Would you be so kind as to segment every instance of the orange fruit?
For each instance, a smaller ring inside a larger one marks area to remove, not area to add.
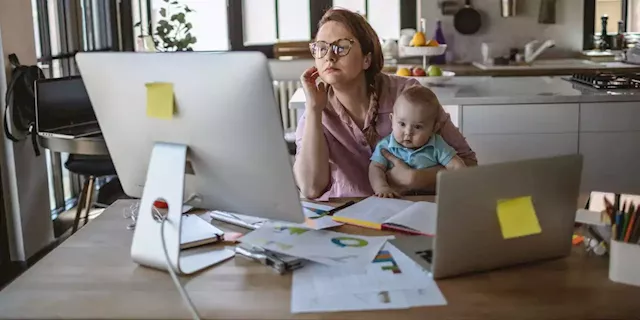
[[[436,40],[432,39],[428,41],[427,40],[426,46],[431,47],[435,47],[439,46],[439,44]]]

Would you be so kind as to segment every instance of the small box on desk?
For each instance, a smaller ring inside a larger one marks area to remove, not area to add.
[[[640,286],[640,259],[640,245],[635,243],[628,243],[615,240],[612,240],[610,246],[610,254],[609,277],[612,281],[631,285]]]

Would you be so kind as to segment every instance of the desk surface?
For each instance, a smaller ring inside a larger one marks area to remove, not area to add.
[[[608,262],[606,258],[585,255],[583,248],[575,247],[572,255],[566,258],[444,280],[437,282],[448,302],[447,306],[388,311],[312,314],[295,315],[290,313],[290,297],[291,275],[280,276],[259,264],[241,259],[233,259],[193,277],[181,279],[203,318],[267,318],[274,319],[297,318],[309,319],[326,318],[347,318],[386,319],[390,318],[443,319],[542,319],[546,318],[563,319],[591,318],[596,319],[638,319],[640,288],[615,283],[608,280]],[[129,259],[132,231],[125,229],[129,221],[123,218],[123,210],[130,205],[131,201],[119,201],[49,254],[0,292],[0,318],[106,318],[189,319],[189,314],[168,274],[136,265]],[[343,227],[339,231],[349,232],[362,231],[353,227]]]

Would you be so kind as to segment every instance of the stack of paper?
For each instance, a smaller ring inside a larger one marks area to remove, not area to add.
[[[374,258],[389,237],[375,237],[359,236],[322,230],[316,230],[288,224],[278,224],[270,222],[241,238],[241,242],[246,243],[272,251],[328,265],[346,267],[358,269],[364,269]]]
[[[294,272],[292,287],[291,308],[291,313],[346,311],[386,309],[400,309],[421,306],[427,306],[446,305],[447,302],[433,279],[419,266],[391,244],[386,245],[367,266],[365,270],[347,270],[316,263],[312,263]]]

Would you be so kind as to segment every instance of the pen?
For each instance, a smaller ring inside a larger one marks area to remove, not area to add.
[[[620,210],[620,199],[621,195],[617,193],[616,192],[614,199],[614,212],[616,212]]]
[[[349,201],[339,206],[332,209],[325,213],[325,215],[333,216],[335,213],[352,205],[356,203],[355,201]]]

